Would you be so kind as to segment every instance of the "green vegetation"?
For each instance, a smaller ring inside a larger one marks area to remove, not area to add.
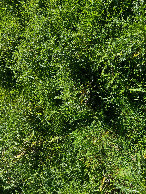
[[[145,147],[146,143],[145,124],[145,105],[146,99],[145,80],[146,70],[144,58],[145,50],[144,0],[41,0],[3,0],[0,5],[1,23],[1,33],[0,40],[1,44],[0,67],[0,152],[1,156],[0,165],[0,193],[7,194],[58,194],[74,194],[119,193],[123,194],[128,193],[145,193],[145,162],[146,156]]]

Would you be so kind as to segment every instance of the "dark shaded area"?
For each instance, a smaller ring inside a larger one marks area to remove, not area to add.
[[[10,89],[14,88],[16,85],[16,80],[14,72],[10,69],[5,67],[1,67],[0,74],[0,84],[3,88]]]

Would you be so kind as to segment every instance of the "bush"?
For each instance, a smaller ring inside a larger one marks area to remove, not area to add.
[[[0,145],[2,158],[0,162],[0,192],[5,193],[144,193],[145,189],[145,118],[145,79],[144,50],[145,43],[144,24],[144,1],[120,1],[108,0],[100,1],[71,0],[64,1],[52,0],[12,1],[8,0],[2,2],[1,11],[1,25],[2,29],[1,46],[0,93],[1,99],[0,103],[1,119],[1,138]]]

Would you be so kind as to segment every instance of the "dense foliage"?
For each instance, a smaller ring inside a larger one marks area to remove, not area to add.
[[[74,193],[84,194],[91,193],[145,193],[145,160],[146,156],[145,147],[146,140],[145,135],[145,104],[146,100],[145,79],[146,70],[144,62],[145,31],[144,18],[144,0],[41,0],[2,0],[1,5],[1,24],[0,86],[0,152],[1,156],[0,165],[0,193],[9,194],[61,193],[65,194]]]

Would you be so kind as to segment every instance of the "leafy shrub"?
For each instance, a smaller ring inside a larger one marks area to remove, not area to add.
[[[5,193],[144,193],[145,189],[145,102],[145,79],[144,48],[145,44],[144,23],[144,1],[118,1],[110,0],[98,1],[72,0],[62,1],[54,0],[10,1],[2,1],[1,12],[2,17],[1,24],[2,29],[1,42],[0,96],[1,132],[0,150],[2,158],[0,162],[0,192]]]

